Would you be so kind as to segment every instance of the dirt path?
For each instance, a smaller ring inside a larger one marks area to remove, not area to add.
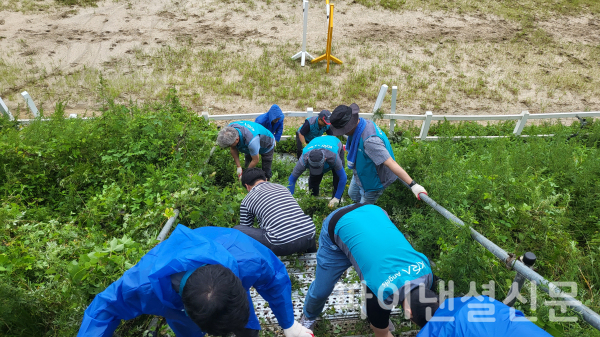
[[[260,1],[252,8],[246,4],[215,1],[203,2],[156,0],[151,2],[103,2],[96,8],[60,8],[40,14],[26,14],[11,12],[0,12],[0,50],[4,51],[4,59],[16,67],[28,68],[40,74],[27,80],[15,80],[0,88],[0,95],[11,106],[18,104],[16,93],[27,90],[35,97],[37,85],[44,87],[52,86],[53,79],[87,68],[105,68],[128,59],[133,53],[150,53],[157,48],[176,45],[182,41],[191,41],[195,48],[215,48],[221,46],[228,52],[237,51],[239,57],[259,57],[263,51],[261,44],[296,45],[301,41],[301,10],[298,1],[267,5]],[[360,54],[361,47],[386,48],[401,59],[426,60],[427,56],[422,50],[429,48],[427,44],[448,41],[457,44],[485,43],[494,44],[513,39],[522,28],[519,24],[489,15],[468,15],[440,12],[429,13],[418,11],[391,12],[380,9],[371,9],[346,1],[336,2],[334,42],[342,47],[355,46],[348,54],[359,57],[356,68],[360,69],[378,61],[368,57],[362,62]],[[574,43],[591,46],[600,44],[600,22],[598,18],[584,16],[576,18],[559,18],[536,23],[559,43]],[[322,50],[325,43],[325,30],[324,3],[310,2],[308,51]],[[586,99],[586,93],[566,92],[561,102],[553,105],[557,109],[584,109],[594,105],[598,110],[598,97],[587,98],[584,108],[580,99]],[[261,105],[249,100],[234,105],[216,98],[215,109],[226,111],[233,107],[246,106],[250,113]],[[502,113],[498,110],[510,107],[519,108],[521,99],[514,102],[499,102],[497,109],[483,109],[481,113]],[[68,107],[85,110],[94,106],[86,101],[74,103]],[[405,49],[406,41],[416,41],[414,51]],[[57,99],[46,92],[43,98],[51,102]],[[467,102],[463,105],[478,107],[477,102]],[[600,68],[600,63],[587,65]],[[47,83],[39,84],[40,78]]]

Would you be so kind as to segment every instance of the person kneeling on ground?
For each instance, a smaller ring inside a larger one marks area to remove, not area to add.
[[[428,194],[421,185],[415,183],[405,170],[397,163],[390,143],[384,132],[372,121],[359,118],[359,107],[355,103],[349,106],[341,105],[335,108],[331,117],[331,129],[334,136],[348,135],[346,147],[347,154],[348,168],[353,170],[353,175],[348,192],[349,196],[354,202],[369,203],[373,204],[381,195],[386,187],[390,185],[399,178],[409,186],[416,197],[420,200],[420,193]]]
[[[237,168],[237,175],[240,179],[243,171],[239,159],[239,152],[245,153],[245,166],[248,168],[253,168],[258,164],[259,158],[259,153],[262,158],[262,167],[268,180],[272,175],[271,169],[275,144],[275,140],[273,134],[268,130],[258,123],[245,121],[238,121],[231,123],[220,130],[217,139],[217,144],[222,148],[229,147]]]
[[[179,224],[167,240],[159,244],[142,257],[140,261],[96,297],[85,311],[78,337],[111,336],[122,320],[129,320],[144,314],[158,315],[166,318],[167,323],[178,337],[201,337],[206,333],[216,336],[224,336],[232,333],[236,336],[255,337],[259,335],[260,326],[250,297],[249,288],[253,287],[269,304],[286,337],[310,337],[312,333],[294,320],[294,311],[291,295],[291,283],[285,266],[275,255],[260,243],[237,230],[228,228],[206,227],[193,230]]]
[[[342,144],[335,136],[324,136],[313,139],[303,150],[303,154],[299,159],[289,178],[288,188],[292,194],[294,194],[296,182],[299,177],[308,167],[310,174],[308,186],[314,196],[319,196],[319,189],[324,173],[332,170],[333,178],[333,189],[332,198],[329,203],[329,207],[333,207],[339,203],[345,188],[347,177],[344,168],[344,152]]]
[[[316,138],[322,136],[324,132],[328,135],[332,135],[332,131],[330,129],[330,119],[331,113],[327,110],[322,110],[318,115],[313,117],[307,118],[302,126],[297,130],[296,135],[296,146],[297,148],[296,153],[299,160],[303,152],[302,153],[303,148],[309,143]]]
[[[348,267],[353,265],[360,278],[362,283],[366,285],[366,313],[376,337],[392,337],[389,329],[393,326],[389,318],[392,308],[403,302],[405,297],[421,284],[425,285],[428,293],[432,293],[433,276],[428,258],[414,249],[404,236],[391,221],[384,210],[377,206],[368,204],[355,204],[338,209],[331,213],[323,222],[317,255],[316,275],[308,290],[304,304],[303,313],[300,323],[305,327],[311,329],[322,311],[327,300],[339,278]],[[430,308],[437,309],[437,303],[425,303],[414,312]]]
[[[273,104],[269,110],[269,111],[257,117],[255,120],[256,123],[260,124],[272,133],[276,141],[279,142],[282,135],[284,123],[284,116],[282,111],[278,105]]]
[[[422,301],[418,301],[419,296],[433,302],[439,303],[438,295],[428,296],[413,290],[409,299],[405,300],[403,307],[406,316],[422,328],[416,337],[510,337],[515,336],[538,337],[548,337],[552,336],[527,319],[522,312],[508,306],[497,300],[485,296],[450,298],[443,302],[439,308],[428,313],[420,309]]]
[[[281,185],[267,182],[264,172],[258,168],[253,168],[245,171],[242,175],[242,185],[247,188],[248,194],[243,200],[240,207],[240,224],[234,227],[263,244],[278,256],[284,256],[299,253],[316,251],[315,232],[315,227],[311,218],[304,213],[287,188]],[[256,217],[260,228],[252,227]]]

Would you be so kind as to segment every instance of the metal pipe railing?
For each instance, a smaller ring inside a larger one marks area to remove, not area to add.
[[[566,305],[570,307],[575,311],[582,315],[583,319],[595,328],[600,330],[600,315],[593,311],[571,296],[566,294],[557,286],[534,271],[525,264],[517,259],[513,259],[508,253],[478,232],[469,226],[472,238],[505,263],[508,267],[513,269],[524,277],[538,285],[542,285],[541,289],[550,295],[554,294],[564,299]],[[420,198],[426,203],[447,219],[462,227],[465,226],[464,222],[436,202],[424,193],[420,193]]]
[[[179,214],[179,210],[178,209],[174,209],[174,216],[170,217],[160,232],[157,238],[158,241],[161,242],[166,238],[171,228],[175,222]]]
[[[164,241],[164,240],[168,235],[179,214],[179,210],[174,208],[174,216],[170,217],[165,224],[157,237],[159,243]],[[159,331],[162,324],[162,320],[159,323],[160,317],[154,317],[148,327],[146,331],[150,337],[157,337]]]

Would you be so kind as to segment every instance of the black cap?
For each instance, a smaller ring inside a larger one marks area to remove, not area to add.
[[[325,123],[325,124],[329,125],[331,124],[330,122],[331,112],[327,110],[323,110],[319,113],[318,118],[319,120],[323,120]]]
[[[311,175],[320,175],[323,173],[324,163],[326,158],[322,150],[320,149],[314,149],[309,152],[307,158],[308,156],[308,163],[310,174]]]

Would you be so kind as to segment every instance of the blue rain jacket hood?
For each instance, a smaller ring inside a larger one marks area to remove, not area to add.
[[[433,318],[438,320],[430,320],[420,331],[417,337],[504,337],[518,336],[535,337],[552,337],[548,333],[527,319],[521,311],[515,309],[511,316],[511,308],[499,301],[485,296],[469,297],[450,298],[445,301],[434,314]]]
[[[283,113],[279,106],[275,104],[273,104],[267,113],[262,114],[255,119],[255,122],[260,124],[269,130],[273,134],[275,139],[279,142],[283,131],[284,117]],[[279,117],[281,119],[277,123],[273,124],[271,122]]]
[[[112,284],[104,291],[96,296],[85,312],[78,336],[111,336],[122,319],[129,320],[143,314],[163,316],[177,336],[191,337],[205,336],[197,325],[185,314],[182,299],[172,286],[170,275],[195,269],[205,264],[219,264],[231,270],[241,281],[246,290],[253,286],[269,304],[282,328],[290,328],[294,321],[293,306],[291,300],[291,283],[284,265],[270,250],[255,240],[235,229],[214,227],[205,227],[193,230],[179,224],[168,239],[158,245],[148,253],[133,267],[125,272],[123,276]],[[246,328],[259,330],[260,326],[248,291],[248,298],[250,302],[250,316]]]

